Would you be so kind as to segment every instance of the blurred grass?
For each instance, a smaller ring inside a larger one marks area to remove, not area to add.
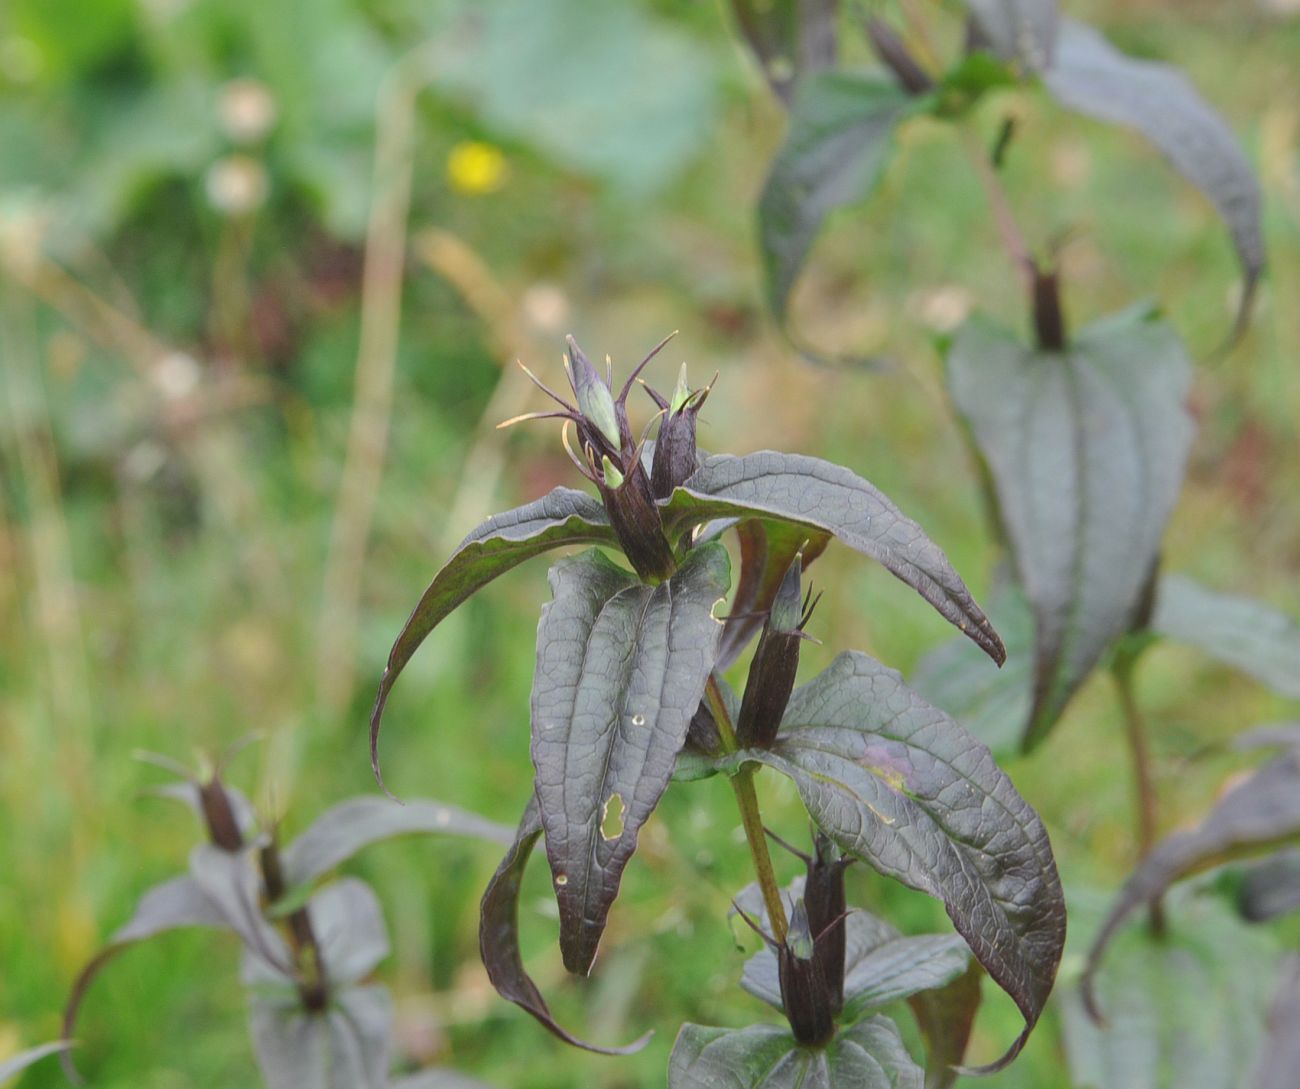
[[[722,372],[700,442],[715,451],[779,447],[840,459],[871,479],[928,528],[979,593],[995,560],[942,387],[934,339],[976,304],[1023,327],[1020,296],[952,135],[934,124],[912,126],[876,200],[835,220],[797,296],[798,324],[817,344],[885,355],[895,366],[881,375],[811,368],[795,359],[759,313],[751,210],[782,121],[734,42],[720,6],[668,1],[630,6],[599,33],[651,34],[664,68],[648,98],[627,89],[611,110],[582,114],[582,96],[526,81],[540,67],[580,73],[593,45],[574,0],[552,5],[577,46],[542,58],[496,37],[485,45],[520,67],[510,88],[467,61],[418,101],[408,239],[431,226],[451,233],[485,266],[511,313],[487,326],[457,287],[412,255],[402,290],[390,439],[362,574],[352,661],[341,704],[321,699],[317,666],[324,572],[351,411],[376,89],[401,54],[452,26],[456,5],[338,1],[305,9],[253,3],[16,0],[0,14],[0,358],[0,822],[0,1051],[52,1037],[72,977],[147,885],[181,868],[195,830],[140,792],[157,778],[130,753],[222,748],[253,729],[266,741],[240,758],[233,777],[294,829],[346,794],[372,790],[363,734],[369,698],[394,633],[464,524],[448,524],[449,508],[497,510],[573,478],[550,428],[493,433],[492,396],[533,397],[500,358],[513,351],[554,379],[563,332],[626,367],[671,328],[682,332],[653,377],[667,384],[683,356],[699,378]],[[384,900],[397,951],[383,973],[399,997],[401,1054],[460,1066],[502,1086],[657,1086],[681,1020],[739,1024],[766,1014],[736,987],[741,961],[723,917],[730,895],[750,878],[729,792],[708,781],[674,788],[645,832],[591,982],[565,982],[553,944],[554,908],[538,864],[523,898],[527,959],[565,1022],[611,1042],[658,1030],[641,1056],[615,1061],[567,1050],[491,992],[476,959],[476,900],[497,859],[483,846],[434,841],[378,847],[355,864]],[[1250,335],[1230,358],[1199,366],[1194,399],[1201,435],[1166,550],[1167,566],[1300,614],[1300,460],[1295,457],[1300,341],[1300,23],[1239,4],[1080,4],[1128,49],[1182,63],[1235,126],[1262,174],[1271,265]],[[1066,308],[1076,325],[1145,295],[1157,298],[1201,358],[1229,327],[1236,271],[1213,211],[1133,137],[1065,117],[1031,96],[1006,95],[978,117],[991,139],[1002,109],[1022,118],[1006,176],[1034,239],[1068,229]],[[448,621],[413,662],[393,698],[383,742],[389,785],[514,820],[528,792],[527,707],[535,617],[546,592],[541,562],[506,577]],[[216,937],[184,933],[122,957],[96,986],[83,1013],[82,1063],[97,1086],[181,1089],[254,1083],[232,948]],[[1068,885],[1114,887],[1134,858],[1130,789],[1112,696],[1101,677],[1085,689],[1048,747],[1007,769],[1047,820]],[[1231,764],[1194,754],[1288,708],[1249,683],[1176,647],[1152,652],[1138,682],[1155,731],[1166,830],[1199,814]],[[884,571],[834,550],[814,572],[827,591],[803,675],[856,645],[905,670],[948,630]],[[1019,1062],[989,1085],[1066,1087],[1056,1022],[1050,1013]],[[858,872],[858,902],[885,910],[907,930],[946,925],[936,904]],[[457,190],[447,162],[469,140],[500,148],[505,172],[494,192]],[[263,136],[235,139],[229,117],[232,77],[258,80],[275,114]],[[994,1057],[1018,1029],[1010,1002],[991,996],[976,1037],[976,1058]],[[789,785],[762,777],[769,822],[799,836],[799,804]],[[536,131],[534,112],[559,95],[561,126]],[[504,476],[468,474],[498,449]],[[616,139],[623,157],[581,146]],[[60,1084],[48,1067],[23,1084]]]

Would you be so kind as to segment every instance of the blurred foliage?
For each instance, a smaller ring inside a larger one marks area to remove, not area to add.
[[[255,728],[267,739],[252,755],[264,810],[313,812],[370,784],[364,714],[390,641],[440,558],[481,515],[574,479],[553,435],[493,431],[496,420],[539,405],[508,362],[517,355],[553,378],[564,332],[625,365],[674,327],[683,331],[657,376],[667,384],[684,354],[698,373],[722,372],[700,439],[707,448],[804,450],[850,464],[912,512],[981,592],[993,557],[932,348],[978,301],[1013,325],[1027,319],[977,189],[950,134],[924,122],[908,128],[872,206],[835,213],[793,300],[799,324],[828,345],[891,361],[883,375],[807,367],[761,319],[753,207],[783,121],[735,40],[723,5],[671,0],[9,0],[0,11],[0,835],[0,1055],[51,1037],[74,972],[183,849],[190,831],[134,795],[157,779],[131,751],[218,749]],[[728,899],[750,878],[726,788],[709,782],[675,788],[645,831],[592,980],[565,982],[553,943],[554,907],[540,866],[525,885],[525,956],[563,1021],[607,1041],[658,1030],[645,1054],[618,1061],[569,1052],[491,994],[476,957],[476,902],[497,858],[491,847],[425,842],[388,845],[355,864],[384,901],[396,952],[383,971],[398,998],[399,1051],[412,1065],[443,1061],[513,1087],[658,1086],[680,1021],[741,1025],[764,1014],[736,985],[743,959],[723,921]],[[1169,567],[1300,615],[1300,460],[1295,457],[1300,319],[1300,22],[1287,5],[1095,1],[1077,6],[1130,52],[1178,61],[1233,123],[1263,177],[1270,266],[1251,333],[1230,358],[1198,365],[1192,402],[1201,427],[1167,552]],[[1004,172],[1033,238],[1062,237],[1068,313],[1073,324],[1154,295],[1200,357],[1217,344],[1233,310],[1233,255],[1205,200],[1171,182],[1142,144],[1013,90],[992,95],[975,118],[991,142],[1006,111],[1019,120]],[[540,581],[520,575],[466,606],[415,659],[391,709],[385,740],[391,786],[513,820],[529,789],[526,708]],[[128,954],[85,1008],[80,1062],[105,1089],[248,1085],[254,1078],[237,979],[210,968],[211,940],[196,933]],[[378,303],[401,308],[387,454],[365,545],[346,677],[320,666],[330,602],[322,599],[354,397],[368,224],[395,207],[375,156],[412,85],[411,186],[404,282],[379,285]],[[1135,855],[1129,784],[1115,757],[1122,733],[1109,688],[1100,680],[1086,687],[1047,749],[1007,769],[1050,828],[1068,883],[1114,887]],[[1187,649],[1153,649],[1141,680],[1154,731],[1166,831],[1193,819],[1238,760],[1222,756],[1222,740],[1289,707]],[[847,644],[906,669],[947,633],[885,573],[834,551],[817,564],[826,595],[803,667],[809,676]],[[946,926],[938,906],[858,871],[849,895],[914,932]],[[988,1085],[1065,1087],[1059,1021],[1048,1016],[1018,1063]],[[992,995],[976,1028],[975,1059],[993,1058],[1017,1031],[1015,1009]],[[765,775],[772,824],[794,838],[802,824],[794,790]],[[32,1070],[23,1085],[61,1084],[50,1064]]]

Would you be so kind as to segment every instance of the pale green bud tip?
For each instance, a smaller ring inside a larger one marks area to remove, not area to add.
[[[613,463],[608,456],[603,456],[602,469],[605,486],[616,490],[621,487],[625,479],[624,474]]]
[[[687,377],[687,364],[683,362],[676,385],[670,403],[670,413],[676,415],[691,397],[692,392],[689,387]]]
[[[814,937],[811,933],[805,904],[802,899],[796,903],[790,918],[786,941],[791,953],[799,960],[808,960],[812,958],[814,949]]]
[[[784,577],[772,604],[769,622],[769,627],[778,632],[793,632],[799,628],[801,617],[801,583],[802,553],[796,555]]]

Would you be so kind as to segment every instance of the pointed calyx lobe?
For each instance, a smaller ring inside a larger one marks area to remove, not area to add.
[[[656,586],[646,585],[595,550],[559,561],[550,574],[554,600],[545,607],[538,631],[537,662],[532,697],[532,755],[536,771],[536,791],[561,917],[561,945],[566,966],[575,973],[588,972],[626,864],[636,847],[638,834],[667,785],[714,664],[722,625],[713,613],[729,590],[729,561],[724,547],[716,542],[697,547],[672,577]]]

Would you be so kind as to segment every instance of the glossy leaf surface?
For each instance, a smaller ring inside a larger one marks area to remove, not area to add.
[[[559,561],[549,575],[555,600],[545,606],[538,629],[537,660],[532,696],[532,756],[536,771],[536,792],[560,911],[561,947],[568,970],[584,974],[590,968],[625,866],[635,849],[639,832],[667,786],[716,657],[722,624],[713,614],[729,590],[730,566],[726,550],[718,543],[697,546],[674,576],[656,587],[648,586],[595,550]]]
[[[489,883],[480,904],[480,953],[491,982],[500,995],[528,1012],[557,1037],[574,1046],[606,1054],[629,1054],[641,1049],[649,1039],[649,1034],[630,1045],[620,1048],[607,1048],[587,1043],[565,1030],[556,1022],[536,985],[524,968],[520,949],[518,911],[521,884],[528,860],[543,830],[536,798],[531,798],[525,810],[514,842]]]
[[[838,1034],[825,1049],[800,1047],[785,1029],[770,1025],[756,1025],[738,1030],[687,1024],[680,1030],[669,1064],[668,1089],[717,1089],[720,1085],[735,1089],[923,1089],[923,1074],[905,1048],[894,1022],[877,1014]]]
[[[939,547],[883,493],[848,469],[810,456],[762,451],[740,457],[721,455],[713,456],[669,498],[664,508],[665,522],[676,531],[717,518],[742,517],[778,519],[811,531],[830,534],[848,546],[874,559],[918,593],[999,663],[1006,657],[999,636]]]
[[[790,294],[825,219],[832,211],[868,196],[878,182],[890,154],[894,129],[905,115],[912,100],[907,93],[882,74],[824,70],[801,83],[792,108],[786,139],[772,166],[759,201],[759,232],[769,306],[780,321],[785,316]]]
[[[1225,862],[1259,853],[1300,834],[1300,749],[1291,749],[1270,762],[1225,794],[1202,823],[1192,830],[1178,832],[1162,841],[1137,868],[1120,891],[1089,953],[1083,984],[1084,998],[1091,1001],[1090,985],[1108,945],[1130,914],[1160,897],[1170,885],[1181,878]]]
[[[282,853],[286,882],[291,886],[311,881],[332,869],[369,845],[404,835],[440,833],[475,837],[503,844],[512,843],[514,836],[513,830],[451,805],[425,800],[412,800],[401,804],[379,796],[365,795],[349,799],[327,810]]]
[[[1181,485],[1193,428],[1185,406],[1192,368],[1174,331],[1135,309],[1087,327],[1063,352],[1042,352],[1026,346],[1008,332],[980,318],[965,324],[948,355],[948,385],[991,475],[1017,574],[1033,609],[1036,635],[1033,704],[1023,735],[1026,749],[1043,740],[1076,690],[1115,639],[1131,626]]]
[[[561,486],[540,499],[488,519],[464,539],[427,588],[392,647],[372,712],[370,725],[372,766],[379,778],[378,739],[382,716],[389,693],[405,665],[427,636],[451,612],[486,584],[525,560],[560,546],[587,543],[614,543],[615,537],[602,503],[585,493]]]
[[[1062,951],[1065,929],[1064,902],[1047,835],[1039,817],[1019,795],[986,748],[949,717],[906,687],[898,674],[858,652],[842,653],[822,674],[794,692],[777,745],[769,751],[747,750],[741,757],[766,763],[793,779],[813,821],[845,851],[908,886],[941,899],[956,928],[990,976],[1016,1001],[1027,1028],[1003,1061],[1013,1059],[1037,1020],[1051,990]]]
[[[1044,85],[1061,105],[1088,116],[1137,130],[1166,156],[1172,166],[1210,198],[1229,229],[1245,277],[1242,315],[1265,263],[1260,221],[1260,190],[1255,175],[1229,125],[1213,110],[1179,69],[1162,63],[1130,57],[1115,48],[1101,33],[1082,23],[1065,17],[1060,23],[1054,60],[1043,74]]]
[[[1150,627],[1157,633],[1193,646],[1215,659],[1243,671],[1287,698],[1300,699],[1300,626],[1294,619],[1254,599],[1212,591],[1186,576],[1166,575],[1159,582],[1155,608]]]

